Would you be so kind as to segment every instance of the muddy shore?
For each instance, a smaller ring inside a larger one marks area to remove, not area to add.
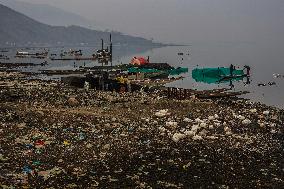
[[[51,81],[25,80],[25,76],[18,73],[12,73],[0,72],[0,177],[1,188],[135,188],[284,188],[284,111],[258,103],[253,103],[244,99],[232,98],[172,100],[155,93],[148,94],[140,92],[128,93],[105,92],[72,88],[58,82]]]

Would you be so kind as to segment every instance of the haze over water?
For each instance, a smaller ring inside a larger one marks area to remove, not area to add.
[[[184,43],[216,41],[219,42],[256,42],[260,41],[271,42],[284,41],[283,36],[284,27],[283,23],[284,15],[284,1],[280,0],[184,0],[90,0],[20,0],[25,2],[40,3],[48,4],[80,15],[99,24],[103,28],[154,39],[163,42]]]

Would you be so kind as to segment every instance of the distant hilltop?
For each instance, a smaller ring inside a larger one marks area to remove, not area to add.
[[[44,24],[32,19],[1,4],[0,5],[0,46],[22,46],[53,45],[59,46],[70,45],[96,45],[100,44],[100,39],[102,38],[107,40],[109,37],[109,32],[105,32],[101,31],[93,30],[78,26],[52,26]],[[129,45],[159,46],[163,45],[160,43],[156,43],[151,40],[139,37],[135,37],[123,34],[119,32],[113,32],[112,35],[114,44]]]
[[[75,13],[64,10],[57,7],[51,6],[47,4],[35,3],[31,3],[23,1],[15,0],[0,0],[0,4],[1,4],[10,8],[31,18],[45,24],[53,26],[66,26],[75,25],[85,27],[91,29],[102,30],[103,32],[105,28],[98,23],[98,22],[94,20],[94,21],[89,20]]]

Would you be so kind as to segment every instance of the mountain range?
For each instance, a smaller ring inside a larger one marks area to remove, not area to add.
[[[98,22],[92,20],[92,21],[75,13],[64,10],[50,5],[44,4],[37,4],[14,0],[0,0],[0,4],[1,4],[10,8],[25,15],[42,23],[53,26],[66,26],[75,25],[90,28],[99,29],[103,29]]]
[[[59,46],[68,45],[96,45],[100,44],[101,38],[108,39],[110,33],[97,30],[93,30],[78,26],[73,25],[69,26],[53,26],[46,24],[40,22],[35,20],[4,5],[0,4],[0,46],[14,45],[18,46],[37,45],[61,45]],[[116,44],[141,45],[158,46],[162,45],[159,43],[153,43],[152,40],[144,39],[144,38],[125,35],[119,32],[112,32],[113,39],[113,43]]]

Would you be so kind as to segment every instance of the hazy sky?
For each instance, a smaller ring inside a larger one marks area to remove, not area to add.
[[[42,3],[52,5],[68,11],[74,12],[89,19],[102,23],[108,28],[130,34],[154,39],[159,41],[166,42],[189,43],[195,41],[214,41],[229,42],[233,41],[250,42],[261,40],[270,42],[284,40],[284,0],[20,0],[25,2]]]

